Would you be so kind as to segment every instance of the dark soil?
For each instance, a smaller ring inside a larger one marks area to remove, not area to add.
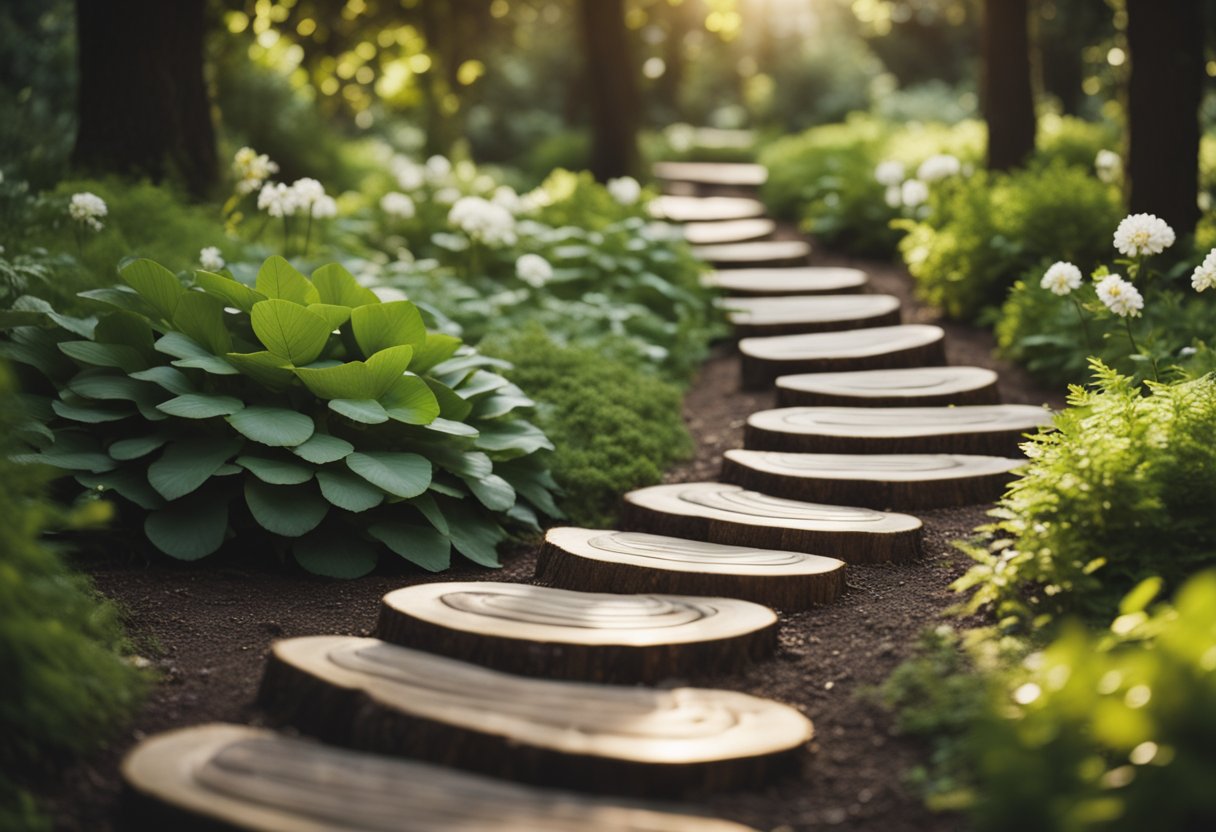
[[[868,695],[912,649],[919,631],[940,623],[943,611],[956,601],[947,585],[965,569],[964,559],[951,545],[985,519],[985,506],[925,512],[926,558],[914,564],[899,566],[849,566],[848,589],[839,603],[783,618],[779,654],[744,675],[715,681],[718,685],[780,700],[799,708],[814,721],[817,734],[800,773],[757,793],[709,795],[695,801],[700,807],[764,830],[808,830],[826,827],[887,832],[954,829],[962,825],[958,818],[931,814],[902,783],[905,771],[923,761],[924,748],[893,733],[891,718]],[[261,724],[264,717],[253,703],[267,650],[275,639],[315,634],[366,634],[374,627],[379,597],[393,588],[423,580],[529,580],[535,561],[534,546],[509,553],[503,570],[460,569],[441,576],[377,575],[349,582],[323,580],[258,562],[250,567],[127,562],[120,558],[88,568],[102,592],[118,601],[128,613],[130,630],[162,677],[134,722],[108,749],[64,771],[61,780],[45,792],[59,829],[98,832],[121,829],[119,760],[137,739],[162,730],[213,721]],[[774,406],[773,393],[739,393],[737,358],[723,345],[708,361],[686,398],[686,420],[698,443],[696,458],[668,473],[668,482],[715,478],[723,450],[740,446],[744,419],[753,411]],[[1061,404],[1061,400],[1033,386],[1020,371],[992,361],[990,335],[969,327],[946,324],[950,363],[996,367],[1001,372],[1004,401]],[[820,264],[859,265],[871,272],[875,289],[904,297],[906,322],[937,322],[931,312],[911,303],[907,274],[889,265],[817,257]]]

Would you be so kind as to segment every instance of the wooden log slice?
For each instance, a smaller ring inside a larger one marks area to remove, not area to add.
[[[888,513],[860,507],[847,507],[782,499],[724,483],[702,482],[653,486],[629,492],[624,497],[622,523],[627,529],[736,546],[748,546],[820,554],[852,563],[870,563],[911,560],[921,555],[922,521],[909,515]]]
[[[802,407],[781,408],[753,413],[747,420],[744,437],[744,448],[797,453],[893,454],[908,453],[980,454],[998,456],[1021,457],[1020,444],[1025,441],[1025,435],[1051,423],[1051,412],[1042,407],[1006,404],[951,407],[900,408]]]
[[[776,225],[773,220],[766,218],[750,218],[735,220],[688,223],[683,228],[685,240],[692,245],[716,245],[757,240],[768,237],[775,231]]]
[[[942,366],[835,373],[813,373],[783,376],[776,378],[777,401],[780,406],[850,406],[883,407],[997,404],[1000,400],[997,374],[989,369],[966,366]]]
[[[693,246],[692,251],[697,257],[718,267],[783,266],[804,264],[811,251],[810,244],[801,240],[764,240],[758,241],[713,245]]]
[[[388,593],[382,600],[376,635],[390,642],[481,664],[506,672],[550,678],[619,683],[654,683],[667,678],[737,672],[748,664],[771,655],[776,646],[777,617],[769,608],[738,599],[656,595],[608,594],[502,582],[443,582],[411,586]]]
[[[764,217],[765,207],[760,201],[748,198],[719,196],[705,197],[662,195],[652,200],[649,204],[650,213],[656,218],[676,223],[705,222],[716,222]]]
[[[862,292],[868,282],[868,275],[861,270],[849,268],[800,266],[779,268],[744,268],[721,270],[708,273],[703,279],[704,284],[734,296],[751,297],[838,294]]]
[[[898,368],[945,365],[944,331],[938,326],[913,324],[836,332],[743,339],[739,341],[744,389],[761,389],[773,383],[778,376],[802,373]]]
[[[881,294],[853,294],[843,295],[769,297],[756,298],[736,297],[722,299],[718,304],[725,309],[738,337],[756,337],[826,332],[895,325],[900,324],[901,302],[896,296]]]
[[[147,829],[236,829],[263,832],[473,832],[480,830],[511,832],[747,832],[747,828],[734,823],[667,810],[515,784],[432,765],[342,749],[257,728],[227,724],[208,724],[165,732],[143,740],[127,754],[121,769],[136,811],[137,827]]]
[[[655,177],[662,180],[700,185],[739,187],[760,187],[767,179],[767,169],[761,165],[750,163],[682,162],[657,162],[652,169]]]
[[[944,454],[807,454],[735,449],[725,452],[722,473],[723,481],[775,496],[791,499],[903,511],[941,508],[992,502],[999,499],[1016,474],[1012,471],[1025,463],[1025,459],[985,456]]]
[[[260,702],[278,717],[325,740],[366,750],[416,758],[510,779],[582,791],[667,797],[693,790],[720,790],[759,786],[797,760],[801,747],[812,735],[811,723],[791,707],[740,693],[696,688],[663,689],[568,682],[511,675],[465,662],[372,639],[324,636],[283,640],[273,646],[261,687]]]
[[[750,546],[733,546],[634,532],[561,527],[549,529],[537,561],[536,579],[551,585],[601,592],[654,592],[721,596],[745,599],[793,612],[835,600],[844,589],[844,564],[841,560],[803,553],[760,549]]]

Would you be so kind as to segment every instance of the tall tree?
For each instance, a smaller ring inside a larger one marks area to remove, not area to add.
[[[176,176],[196,195],[205,195],[217,181],[218,167],[215,139],[204,72],[205,0],[76,0],[79,80],[77,112],[80,119],[72,161],[84,169],[150,176],[155,179]]]
[[[1180,234],[1193,231],[1200,214],[1197,204],[1199,185],[1198,165],[1200,130],[1198,113],[1201,101],[1204,57],[1203,28],[1203,3],[1193,0],[1127,0],[1127,34],[1131,66],[1128,96],[1129,151],[1128,166],[1130,210],[1156,214],[1170,223]]]
[[[994,170],[1008,170],[1021,166],[1034,150],[1036,129],[1028,22],[1028,0],[985,0],[982,28],[982,105],[988,128],[988,168]]]
[[[592,133],[591,171],[600,180],[636,173],[638,161],[637,134],[639,123],[638,71],[624,18],[624,0],[581,0],[579,6],[583,45],[586,56],[586,75]]]

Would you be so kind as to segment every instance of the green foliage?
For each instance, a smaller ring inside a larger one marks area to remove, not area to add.
[[[899,247],[922,297],[956,319],[975,319],[987,308],[999,305],[1018,277],[1050,258],[1082,263],[1096,261],[1108,249],[1111,231],[1121,218],[1117,190],[1096,180],[1087,170],[1057,162],[1006,175],[978,173],[969,179],[934,191],[928,216],[910,226]]]
[[[1031,459],[993,512],[996,522],[982,529],[987,539],[967,549],[977,563],[955,586],[971,593],[970,608],[993,607],[998,617],[1026,623],[1068,611],[1104,618],[1124,592],[1150,575],[1160,575],[1171,587],[1199,568],[1216,563],[1216,517],[1212,496],[1216,491],[1216,445],[1212,441],[1212,427],[1216,422],[1216,376],[1150,387],[1148,396],[1131,380],[1094,361],[1095,389],[1072,388],[1068,407],[1055,420],[1056,430],[1035,435],[1025,447]]]
[[[534,453],[552,447],[545,435],[519,414],[533,402],[492,368],[505,366],[462,345],[458,337],[427,331],[417,306],[407,301],[383,302],[336,263],[320,267],[309,280],[280,257],[265,261],[252,288],[221,274],[198,272],[189,284],[150,260],[134,260],[120,271],[127,285],[85,293],[110,310],[96,318],[68,318],[33,297],[16,306],[41,320],[13,329],[4,353],[45,377],[43,394],[31,397],[40,426],[32,426],[29,459],[69,471],[81,486],[121,497],[141,514],[144,532],[155,547],[175,558],[194,560],[215,552],[237,529],[261,530],[311,572],[351,578],[373,570],[383,546],[430,571],[447,567],[452,547],[476,563],[494,566],[503,523],[533,527],[550,502],[551,481]]]
[[[1,420],[6,454],[0,456],[0,570],[0,666],[4,667],[5,681],[0,692],[0,827],[30,829],[38,822],[31,800],[14,784],[49,774],[70,755],[86,751],[118,732],[140,700],[146,680],[122,655],[127,646],[116,607],[97,597],[87,579],[70,571],[59,555],[38,540],[48,526],[88,520],[90,506],[75,517],[63,517],[43,497],[47,471],[8,460],[14,436],[21,426],[21,405],[11,391],[7,369],[0,370]]]
[[[1092,170],[1099,150],[1119,151],[1121,145],[1120,132],[1111,122],[1091,122],[1076,118],[1047,115],[1040,119],[1035,158],[1040,163],[1062,162],[1067,165]]]
[[[553,439],[557,449],[552,458],[554,477],[565,493],[560,505],[574,523],[594,527],[610,526],[617,510],[621,493],[658,482],[665,469],[675,462],[690,457],[693,445],[681,416],[682,395],[679,388],[611,357],[612,349],[561,346],[553,341],[540,326],[512,336],[491,338],[482,348],[513,363],[514,367],[507,375],[537,398],[536,422]]]

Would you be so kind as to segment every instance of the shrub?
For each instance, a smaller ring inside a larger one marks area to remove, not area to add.
[[[1047,115],[1040,119],[1035,158],[1039,163],[1060,162],[1067,165],[1092,170],[1099,150],[1118,150],[1121,145],[1120,135],[1116,126],[1108,122],[1090,122],[1074,117]]]
[[[658,482],[667,466],[691,455],[693,445],[681,416],[682,396],[678,387],[605,355],[615,352],[609,341],[603,349],[561,346],[553,341],[541,327],[533,327],[516,335],[490,338],[483,349],[514,364],[507,376],[537,398],[536,423],[553,439],[557,449],[552,458],[554,477],[565,493],[561,506],[574,523],[593,527],[609,525],[615,516],[621,493]]]
[[[972,591],[971,609],[991,605],[998,616],[1025,622],[1066,611],[1105,617],[1122,594],[1149,575],[1160,575],[1170,586],[1216,560],[1216,522],[1212,494],[1216,492],[1216,446],[1212,441],[1212,427],[1216,422],[1216,376],[1169,384],[1152,384],[1146,397],[1137,384],[1094,361],[1094,390],[1072,387],[1068,407],[1056,417],[1054,431],[1040,433],[1024,446],[1031,460],[992,513],[998,520],[983,529],[987,543],[967,549],[978,563],[958,582],[957,589]]]
[[[47,425],[28,458],[68,470],[83,487],[113,493],[142,512],[144,532],[153,545],[170,556],[190,560],[210,555],[232,534],[261,529],[310,572],[352,578],[372,570],[382,547],[434,572],[448,567],[451,547],[481,565],[497,565],[496,546],[505,536],[502,523],[536,528],[536,510],[551,512],[550,480],[534,453],[552,446],[542,432],[519,414],[533,403],[492,368],[503,365],[461,345],[460,338],[427,332],[417,307],[407,301],[383,303],[335,263],[319,268],[310,281],[277,256],[264,263],[253,289],[224,275],[199,272],[188,286],[153,261],[135,260],[121,271],[127,286],[93,290],[87,296],[112,308],[98,319],[68,318],[32,298],[18,306],[43,316],[43,326],[18,326],[5,350],[9,357],[37,369],[48,383],[34,415]]]

